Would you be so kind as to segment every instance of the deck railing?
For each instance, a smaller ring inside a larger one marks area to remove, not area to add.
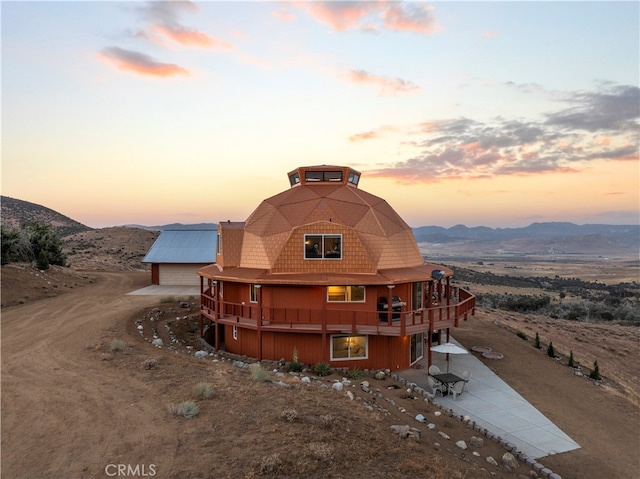
[[[253,329],[306,332],[322,331],[326,332],[352,334],[404,335],[427,331],[434,331],[458,325],[461,319],[466,319],[469,313],[473,314],[475,310],[475,296],[462,288],[454,287],[448,304],[438,304],[434,306],[412,310],[393,311],[390,316],[387,311],[362,311],[329,309],[295,308],[258,306],[254,303],[247,304],[224,301],[216,301],[208,291],[201,294],[201,308],[203,316],[221,323],[235,323]]]

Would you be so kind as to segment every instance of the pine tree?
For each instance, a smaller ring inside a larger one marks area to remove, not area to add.
[[[550,342],[548,347],[547,350],[547,355],[552,358],[555,358],[555,353],[553,345],[553,342]]]
[[[572,368],[575,368],[575,363],[573,353],[574,352],[570,351],[570,355],[568,361],[568,366]]]
[[[539,335],[536,331],[536,334],[534,342],[534,347],[538,349],[541,349],[541,344]]]
[[[599,372],[599,368],[597,360],[595,361],[594,362],[594,366],[589,375],[590,378],[597,381],[601,379],[600,373]]]

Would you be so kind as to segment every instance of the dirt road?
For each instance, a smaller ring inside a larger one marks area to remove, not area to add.
[[[116,325],[134,309],[157,302],[157,298],[125,295],[129,291],[148,284],[148,273],[100,273],[98,285],[85,288],[80,288],[59,297],[7,309],[2,315],[2,477],[11,478],[104,477],[103,471],[108,464],[134,457],[137,464],[150,444],[161,444],[167,432],[166,420],[157,421],[158,414],[167,415],[143,399],[150,385],[106,365],[95,351],[100,337],[108,342],[120,334]]]

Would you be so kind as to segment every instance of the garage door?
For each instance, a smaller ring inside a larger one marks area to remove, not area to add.
[[[196,274],[197,270],[205,266],[205,264],[161,264],[159,267],[159,285],[189,285],[200,286],[200,277]]]

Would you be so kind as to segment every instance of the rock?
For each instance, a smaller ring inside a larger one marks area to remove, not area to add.
[[[433,423],[429,423],[427,426],[428,428],[432,430],[435,429],[436,425]]]
[[[436,417],[440,416],[441,414],[441,412],[439,411],[435,411],[434,414]]]
[[[473,436],[470,439],[470,444],[475,447],[482,447],[484,443],[484,441],[481,437]]]
[[[464,440],[460,440],[455,443],[455,445],[464,450],[467,449],[467,445],[465,441]]]
[[[443,438],[447,440],[451,439],[450,438],[450,436],[445,433],[446,432],[440,431],[437,433]]]
[[[370,385],[368,381],[362,381],[360,384],[361,387],[364,391],[365,387],[367,390],[370,386]]]
[[[480,453],[476,451],[473,451],[472,454],[476,457],[480,457]]]
[[[307,376],[303,376],[301,379],[302,382],[307,383],[311,383],[311,379]]]
[[[163,340],[160,338],[155,338],[154,340],[153,338],[152,344],[155,346],[162,346],[163,344]]]
[[[201,350],[194,352],[194,357],[197,358],[202,359],[208,357],[208,353],[205,351]]]
[[[384,380],[386,376],[384,372],[383,371],[379,371],[375,373],[374,378],[378,380]]]
[[[352,392],[351,391],[347,391],[346,394],[347,398],[351,400],[354,400],[354,396]]]
[[[498,464],[493,457],[489,456],[486,458],[486,462],[492,465],[497,466]]]
[[[502,464],[510,468],[517,468],[519,465],[517,461],[511,453],[507,452],[502,456]]]
[[[426,422],[426,421],[425,417],[421,414],[417,414],[415,417],[416,421],[421,422]]]
[[[339,382],[335,382],[337,383],[333,383],[332,388],[333,389],[337,391],[342,391],[343,387],[343,384]]]
[[[232,363],[234,367],[243,368],[244,368],[246,364],[242,361],[236,360]]]
[[[190,307],[190,303],[189,302],[185,302],[183,301],[179,303],[179,307],[182,308],[188,308]]]
[[[138,325],[137,328],[139,330],[143,330],[143,326],[142,325]]]

